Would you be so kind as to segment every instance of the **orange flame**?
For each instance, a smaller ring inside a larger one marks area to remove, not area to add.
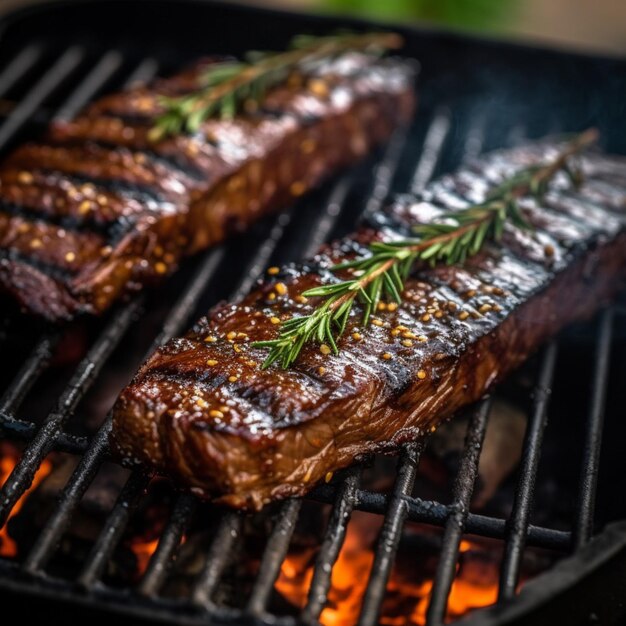
[[[0,528],[0,556],[5,557],[15,557],[17,554],[17,545],[13,538],[9,535],[8,528],[8,522],[18,514],[27,498],[52,471],[52,464],[48,459],[44,459],[33,479],[31,486],[23,493],[14,506],[10,514],[4,527]],[[20,456],[18,449],[6,442],[2,442],[0,446],[0,485],[4,483],[11,473],[18,461]]]
[[[333,569],[327,605],[321,614],[320,621],[324,626],[352,626],[357,622],[374,558],[373,544],[362,524],[351,523],[347,529],[346,539]],[[391,574],[387,589],[389,598],[383,605],[380,623],[389,626],[424,626],[433,582],[431,578],[416,583],[405,580],[395,568]],[[449,598],[448,618],[458,618],[473,609],[493,604],[497,598],[497,569],[495,563],[492,571],[480,572],[480,576],[466,577],[464,571],[457,566],[457,576],[453,584]],[[300,608],[305,605],[313,574],[315,551],[311,549],[292,555],[288,555],[283,564],[276,585],[277,591],[290,603]],[[462,554],[476,547],[471,543],[463,540],[460,549]],[[393,606],[388,602],[393,597]]]
[[[159,539],[158,538],[151,540],[146,540],[134,539],[130,546],[137,559],[137,573],[139,576],[143,575],[146,570],[150,560],[158,545]]]

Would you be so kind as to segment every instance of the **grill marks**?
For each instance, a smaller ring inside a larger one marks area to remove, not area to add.
[[[154,465],[200,493],[237,507],[258,508],[269,500],[302,494],[328,473],[351,463],[360,454],[384,450],[415,437],[479,397],[567,322],[588,316],[618,288],[626,263],[626,185],[618,176],[605,187],[599,178],[619,169],[623,162],[593,155],[581,159],[586,181],[579,191],[558,180],[541,205],[525,199],[523,210],[534,227],[532,234],[509,227],[501,244],[493,244],[460,267],[421,268],[407,282],[402,304],[395,310],[379,310],[365,329],[357,306],[339,343],[339,356],[324,354],[316,344],[306,345],[290,370],[259,368],[267,352],[251,348],[251,342],[274,338],[278,327],[273,320],[311,313],[316,302],[299,302],[296,296],[307,289],[334,280],[323,268],[347,259],[376,237],[405,237],[412,223],[430,221],[445,209],[482,201],[488,190],[521,167],[550,158],[563,146],[544,143],[490,155],[459,174],[444,177],[416,197],[401,197],[383,213],[384,234],[368,228],[321,250],[314,262],[270,276],[237,305],[219,305],[184,338],[173,340],[155,353],[124,392],[115,407],[112,443],[120,456]],[[185,461],[191,454],[194,468]]]
[[[24,307],[51,319],[68,318],[81,311],[101,312],[116,298],[174,270],[181,257],[220,241],[234,230],[240,230],[266,212],[288,204],[333,171],[352,162],[389,136],[396,125],[411,117],[413,105],[412,70],[404,63],[380,61],[359,55],[349,55],[315,71],[327,84],[327,93],[316,93],[303,82],[276,89],[267,94],[268,111],[226,120],[207,120],[200,133],[166,138],[156,144],[148,140],[148,132],[162,110],[160,97],[185,94],[197,87],[209,59],[174,77],[100,99],[74,120],[54,123],[43,141],[19,147],[0,167],[0,287],[13,294]],[[29,293],[36,288],[50,291],[49,298]]]
[[[26,171],[39,170],[62,173],[74,178],[115,189],[128,190],[159,203],[164,201],[177,202],[186,198],[185,184],[189,182],[184,176],[176,175],[159,165],[149,162],[145,155],[122,148],[106,149],[89,142],[79,146],[72,147],[41,144],[30,144],[17,149],[8,160],[8,165]]]

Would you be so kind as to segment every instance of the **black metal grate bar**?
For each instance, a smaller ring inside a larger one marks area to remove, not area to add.
[[[327,241],[333,228],[335,225],[343,207],[348,193],[353,183],[352,177],[347,176],[342,178],[333,188],[324,209],[316,223],[315,228],[309,237],[303,257],[308,258],[314,255],[322,244]]]
[[[184,533],[196,507],[197,499],[192,494],[184,493],[178,497],[169,521],[159,539],[158,545],[149,562],[148,567],[138,587],[138,592],[143,595],[152,596],[157,595],[164,582],[170,567],[180,545]]]
[[[442,106],[435,111],[434,117],[425,138],[421,157],[409,187],[410,191],[414,193],[419,193],[431,179],[442,153],[444,144],[450,130],[451,124],[451,113],[448,107]]]
[[[100,533],[78,577],[78,583],[85,588],[90,588],[99,580],[114,549],[118,545],[132,513],[140,497],[148,486],[151,476],[140,471],[135,471],[131,475],[122,490],[111,513],[107,518],[105,527]]]
[[[290,541],[293,534],[302,503],[301,499],[291,499],[283,503],[275,525],[268,540],[252,592],[247,605],[247,611],[253,615],[260,616],[264,613],[269,598],[280,570],[281,565],[287,553]]]
[[[6,422],[13,420],[15,412],[34,383],[48,365],[59,339],[59,334],[55,332],[44,336],[38,342],[8,388],[0,401],[0,427],[4,427]],[[29,425],[34,428],[34,424]]]
[[[577,510],[577,517],[574,530],[574,547],[577,549],[583,546],[590,538],[593,531],[594,517],[594,509],[599,468],[609,370],[611,349],[613,313],[610,309],[603,312],[600,323],[594,366],[594,370],[591,395],[591,402],[582,460],[580,488]]]
[[[70,119],[76,115],[97,93],[102,87],[112,76],[122,64],[123,58],[119,52],[115,51],[108,51],[92,69],[86,79],[81,82],[79,86],[71,95],[56,113],[55,119],[65,121]]]
[[[35,543],[26,558],[23,565],[24,570],[30,573],[35,573],[44,568],[58,544],[63,533],[71,522],[71,515],[95,476],[108,451],[108,441],[107,434],[100,431],[82,457],[61,495],[56,508],[39,535]]]
[[[10,512],[18,499],[31,484],[34,476],[45,456],[52,450],[55,441],[64,423],[73,413],[78,403],[96,379],[107,358],[115,348],[134,319],[138,309],[138,299],[115,314],[101,335],[78,366],[68,385],[60,397],[55,409],[48,415],[40,429],[25,449],[21,458],[4,484],[0,493],[0,527],[5,523]]]
[[[362,216],[364,219],[372,215],[377,211],[381,209],[384,202],[389,196],[391,189],[394,176],[398,169],[401,157],[407,144],[407,129],[401,128],[391,137],[383,158],[376,168],[374,175],[374,184],[369,197],[364,204],[364,210]]]
[[[37,431],[37,424],[0,413],[0,433],[18,440],[29,441],[34,437]],[[82,454],[87,450],[89,443],[89,439],[84,436],[75,435],[61,431],[53,443],[52,451],[65,452],[78,455]]]
[[[408,520],[413,522],[424,523],[436,526],[443,526],[451,513],[452,507],[438,502],[412,497],[406,497],[405,501],[408,509]],[[536,547],[565,551],[569,549],[571,542],[571,533],[569,532],[529,525],[528,529],[527,544]],[[469,513],[467,517],[465,528],[466,533],[496,539],[504,539],[506,535],[506,520],[477,514]],[[358,490],[355,510],[377,514],[384,514],[389,505],[389,495],[370,491]],[[334,500],[334,487],[321,486],[309,494],[309,498],[322,502],[332,504]]]
[[[244,296],[266,268],[270,259],[283,235],[292,218],[291,211],[279,214],[274,223],[268,236],[259,247],[230,297],[235,300]]]
[[[490,406],[490,399],[482,401],[475,411],[469,424],[465,445],[464,452],[455,482],[453,503],[450,509],[450,514],[445,525],[440,558],[434,580],[427,615],[427,625],[434,626],[444,623],[448,599],[455,574],[455,570],[458,559],[461,538],[464,531],[469,509],[470,501],[476,479],[480,454],[485,433]]]
[[[223,515],[210,548],[204,568],[194,586],[191,598],[194,603],[203,606],[210,611],[213,607],[212,598],[222,575],[232,555],[233,548],[241,536],[243,518],[241,514],[231,511],[227,511]]]
[[[83,57],[83,50],[78,47],[71,47],[64,52],[40,81],[36,83],[6,119],[0,128],[0,149],[4,148],[6,145],[25,124],[45,99],[58,88],[61,83],[76,69]]]
[[[533,499],[533,490],[540,458],[544,431],[548,418],[548,407],[557,356],[557,345],[553,341],[546,349],[543,356],[538,382],[534,389],[534,407],[532,416],[527,427],[517,489],[513,507],[507,526],[507,535],[500,574],[499,595],[500,600],[512,598],[515,594],[519,577],[521,561],[526,540]]]
[[[359,619],[359,626],[375,626],[378,622],[386,587],[401,537],[403,526],[408,514],[405,498],[412,493],[420,457],[424,444],[421,442],[405,445],[400,455],[398,464],[397,477],[393,489],[393,493],[377,543],[374,561],[363,602]]]
[[[29,70],[30,70],[41,56],[42,51],[41,46],[34,44],[30,44],[20,50],[20,51],[5,67],[0,74],[0,97],[5,95],[10,88]]]
[[[361,479],[362,468],[356,467],[347,471],[347,475],[336,490],[335,502],[328,523],[326,532],[317,557],[313,576],[308,595],[308,601],[301,614],[301,618],[304,623],[317,623],[326,602],[331,583],[332,570],[344,541],[348,524],[353,510],[358,501],[358,489]]]
[[[147,57],[142,60],[131,74],[126,80],[124,84],[125,89],[132,87],[151,81],[156,75],[159,68],[159,64],[157,60],[151,57]]]

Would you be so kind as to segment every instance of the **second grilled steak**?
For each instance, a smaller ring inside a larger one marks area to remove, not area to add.
[[[228,120],[207,120],[197,134],[173,136],[154,143],[147,136],[162,108],[159,97],[185,94],[196,88],[211,61],[202,62],[180,75],[99,100],[74,121],[54,124],[44,141],[19,147],[0,167],[0,289],[13,295],[24,309],[52,320],[68,319],[81,312],[100,313],[119,297],[173,271],[182,257],[212,245],[270,211],[287,205],[332,172],[353,162],[389,136],[395,127],[410,119],[414,103],[411,68],[405,63],[349,53],[318,67],[315,72],[269,92],[260,110]]]
[[[367,252],[365,245],[374,240],[405,238],[414,224],[429,222],[446,211],[485,200],[491,188],[524,167],[553,158],[562,147],[549,142],[493,154],[433,184],[417,198],[403,197],[375,217],[374,226],[323,249],[312,262],[273,273],[238,304],[219,304],[187,336],[170,341],[150,357],[114,408],[112,445],[119,457],[153,466],[200,494],[240,508],[259,508],[270,500],[303,494],[326,476],[364,454],[383,451],[420,436],[465,405],[475,401],[567,323],[589,316],[618,290],[626,271],[626,161],[591,153],[583,158],[584,184],[575,190],[565,176],[557,177],[541,204],[531,199],[522,200],[523,215],[534,227],[534,233],[507,226],[501,244],[493,245],[460,266],[440,266],[420,270],[407,281],[401,306],[377,312],[369,326],[362,327],[359,306],[352,313],[336,357],[314,344],[306,344],[291,369],[260,369],[267,352],[252,347],[250,342],[275,338],[280,320],[310,314],[317,302],[301,298],[302,291],[338,280],[328,267]]]

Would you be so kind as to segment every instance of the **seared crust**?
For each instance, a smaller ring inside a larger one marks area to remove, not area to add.
[[[285,268],[278,276],[269,276],[238,304],[220,304],[186,336],[170,341],[151,357],[119,399],[114,409],[111,441],[116,454],[127,461],[149,464],[200,494],[239,508],[259,508],[270,500],[303,494],[329,473],[346,466],[364,454],[388,450],[425,433],[465,405],[475,401],[567,323],[589,316],[620,287],[626,264],[626,185],[624,160],[596,155],[584,157],[585,184],[575,191],[565,178],[558,178],[540,207],[532,200],[523,201],[523,212],[536,229],[532,234],[508,227],[501,245],[491,247],[462,266],[423,269],[408,281],[402,304],[397,309],[378,312],[369,327],[362,328],[357,306],[339,343],[339,356],[323,355],[316,345],[305,346],[295,365],[285,372],[275,365],[265,372],[259,367],[267,353],[251,347],[251,342],[276,337],[279,319],[309,313],[316,304],[297,297],[306,289],[336,280],[326,267],[359,253],[367,242],[383,237],[406,237],[412,223],[429,221],[446,209],[483,199],[491,186],[524,165],[545,160],[560,146],[546,143],[491,155],[435,183],[418,198],[403,197],[373,219],[374,225],[326,248],[307,264]]]
[[[80,312],[101,313],[118,298],[175,270],[181,258],[215,243],[272,210],[285,206],[332,172],[355,161],[389,136],[395,127],[410,119],[414,103],[411,68],[403,62],[374,60],[364,55],[348,54],[316,70],[317,89],[304,80],[270,91],[261,110],[229,121],[209,120],[195,136],[180,135],[152,143],[147,135],[161,109],[160,96],[183,94],[195,88],[209,61],[204,61],[173,78],[101,99],[73,121],[54,124],[44,141],[19,147],[0,167],[0,290],[12,294],[24,309],[55,321],[70,318]]]

